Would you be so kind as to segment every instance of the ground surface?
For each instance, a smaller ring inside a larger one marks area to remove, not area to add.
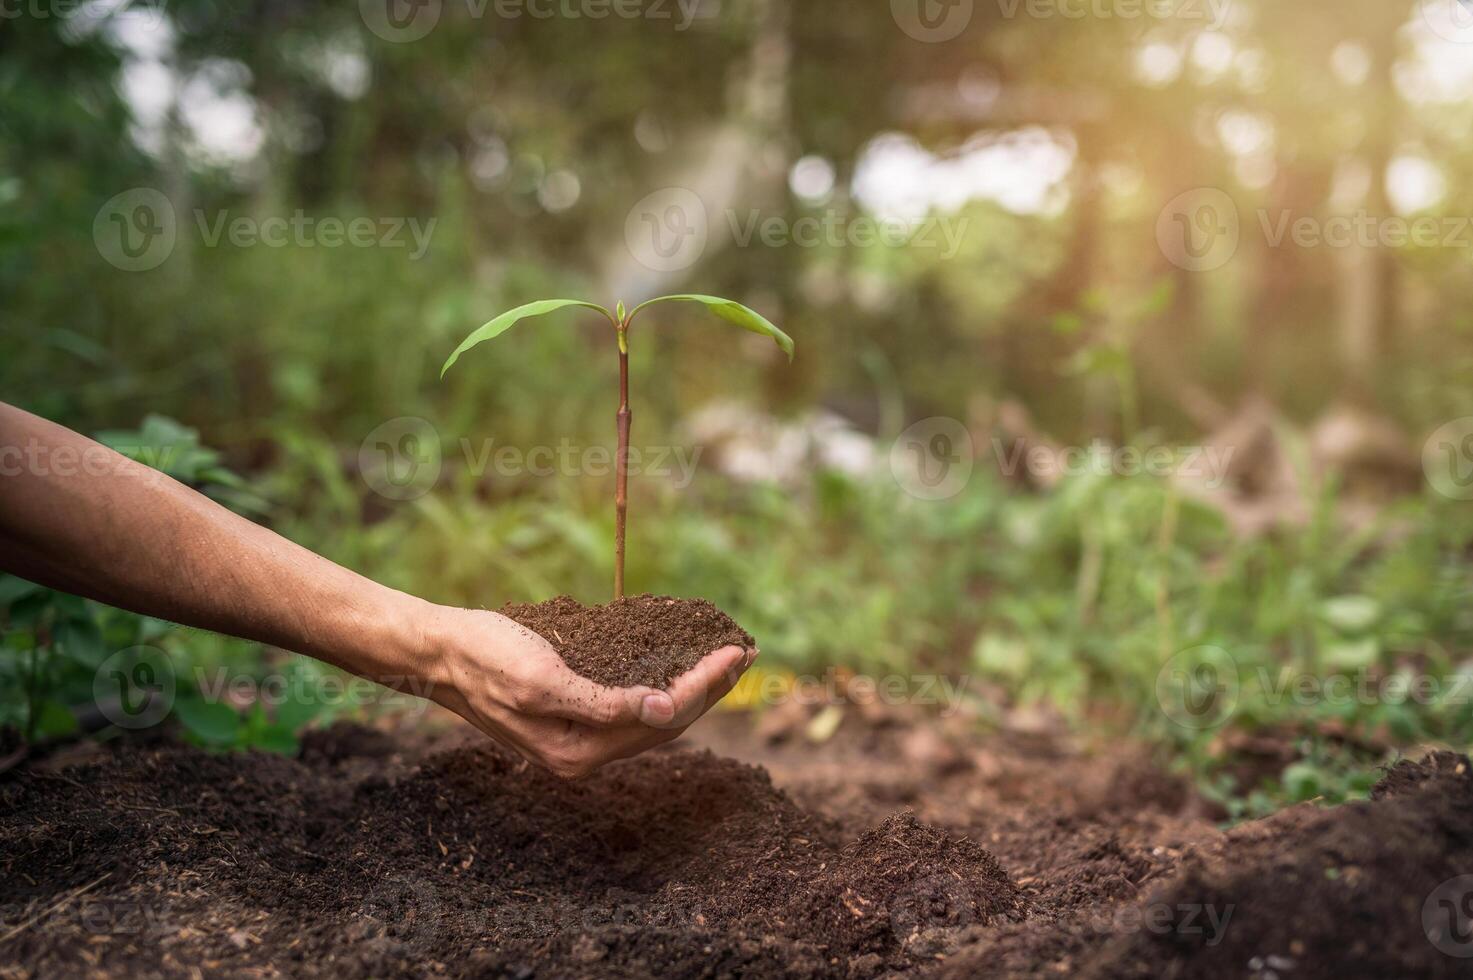
[[[559,783],[457,730],[434,740],[344,727],[308,737],[300,760],[264,755],[210,755],[161,740],[56,757],[8,773],[0,783],[0,976],[674,976],[874,977],[898,971],[925,976],[1189,977],[1468,976],[1472,954],[1473,856],[1473,781],[1466,759],[1448,753],[1394,768],[1371,802],[1324,810],[1308,805],[1221,833],[1185,787],[1122,751],[1083,754],[1048,738],[962,737],[940,725],[850,718],[820,747],[776,723],[755,731],[745,715],[716,714],[670,751],[615,765],[581,783]]]

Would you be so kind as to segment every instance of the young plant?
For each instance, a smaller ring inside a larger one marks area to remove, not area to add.
[[[535,301],[503,313],[468,335],[448,358],[442,368],[442,378],[463,353],[481,343],[499,336],[521,320],[550,313],[568,307],[582,307],[602,313],[616,331],[619,360],[619,407],[616,415],[617,435],[615,477],[615,567],[614,595],[616,599],[624,595],[624,569],[627,502],[627,474],[631,413],[628,394],[628,331],[633,320],[640,311],[657,303],[672,301],[701,303],[718,317],[746,330],[770,337],[792,360],[794,342],[780,329],[756,312],[738,303],[717,297],[695,294],[678,294],[648,300],[627,313],[621,300],[613,313],[600,305],[578,300],[556,299]]]

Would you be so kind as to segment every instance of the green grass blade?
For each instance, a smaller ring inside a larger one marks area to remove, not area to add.
[[[441,373],[441,378],[464,352],[481,343],[499,336],[521,320],[550,313],[571,306],[582,307],[598,311],[608,318],[609,312],[599,305],[579,300],[559,299],[549,299],[532,302],[505,312],[478,328],[466,337],[444,363]]]

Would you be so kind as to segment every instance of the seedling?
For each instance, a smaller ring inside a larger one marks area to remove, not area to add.
[[[669,301],[695,302],[705,306],[718,317],[744,329],[770,337],[792,360],[794,342],[780,329],[756,312],[738,303],[717,297],[695,294],[678,294],[648,300],[627,313],[621,300],[613,313],[599,305],[579,300],[557,299],[535,301],[503,313],[468,335],[448,358],[441,370],[442,378],[463,353],[481,343],[499,336],[521,320],[550,313],[568,307],[582,307],[602,313],[616,331],[619,360],[619,407],[616,415],[617,435],[615,494],[615,598],[623,597],[629,437],[632,416],[628,394],[628,334],[631,323],[640,311],[654,304]]]

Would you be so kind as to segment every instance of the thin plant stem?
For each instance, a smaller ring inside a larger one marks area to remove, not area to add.
[[[616,512],[615,541],[614,599],[623,598],[624,589],[625,544],[629,439],[632,414],[629,407],[628,392],[628,361],[627,336],[628,320],[626,319],[618,325],[620,402],[616,417],[617,431],[615,505]]]

